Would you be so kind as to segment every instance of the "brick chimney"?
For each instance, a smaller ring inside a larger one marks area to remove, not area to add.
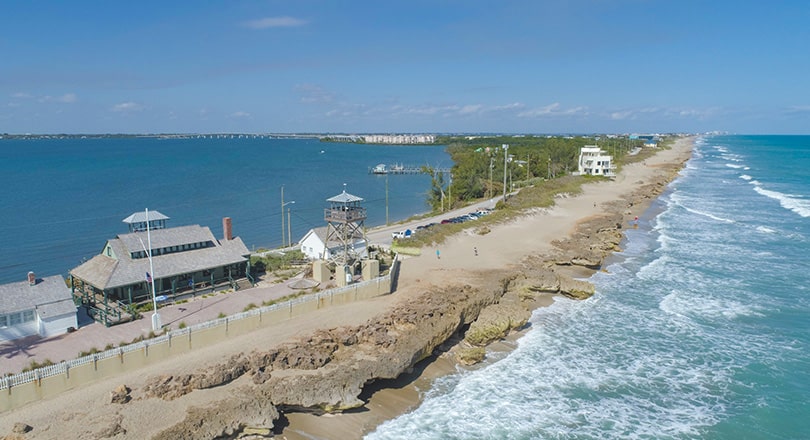
[[[27,275],[28,281],[30,286],[32,286],[36,285],[36,276],[34,272],[33,271],[29,271]]]
[[[224,217],[222,221],[223,227],[224,240],[228,241],[233,239],[232,230],[232,225],[231,218],[229,217]]]

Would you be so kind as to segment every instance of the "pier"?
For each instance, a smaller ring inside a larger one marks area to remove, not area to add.
[[[379,164],[374,167],[369,167],[369,174],[377,174],[381,175],[392,174],[426,174],[426,169],[421,166],[415,166],[395,165],[387,166],[384,164]],[[441,173],[450,173],[451,169],[449,168],[432,168],[432,170]]]

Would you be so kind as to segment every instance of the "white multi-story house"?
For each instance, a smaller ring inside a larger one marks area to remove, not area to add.
[[[611,177],[615,177],[614,171],[616,167],[613,163],[611,156],[597,146],[588,145],[581,148],[578,163],[578,171],[580,175],[591,175]]]

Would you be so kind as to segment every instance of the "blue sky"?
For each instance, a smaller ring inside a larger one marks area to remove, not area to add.
[[[0,133],[315,132],[498,132],[508,133],[722,131],[741,133],[810,133],[810,7],[804,1],[707,1],[679,0],[375,1],[300,0],[272,1],[30,1],[0,1]]]

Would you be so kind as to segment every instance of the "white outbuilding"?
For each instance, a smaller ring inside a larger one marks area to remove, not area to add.
[[[56,336],[78,328],[77,313],[77,308],[73,301],[71,291],[62,277],[57,275],[38,279],[33,272],[29,272],[27,281],[11,283],[0,285],[0,340],[12,340],[34,335],[45,337]]]

